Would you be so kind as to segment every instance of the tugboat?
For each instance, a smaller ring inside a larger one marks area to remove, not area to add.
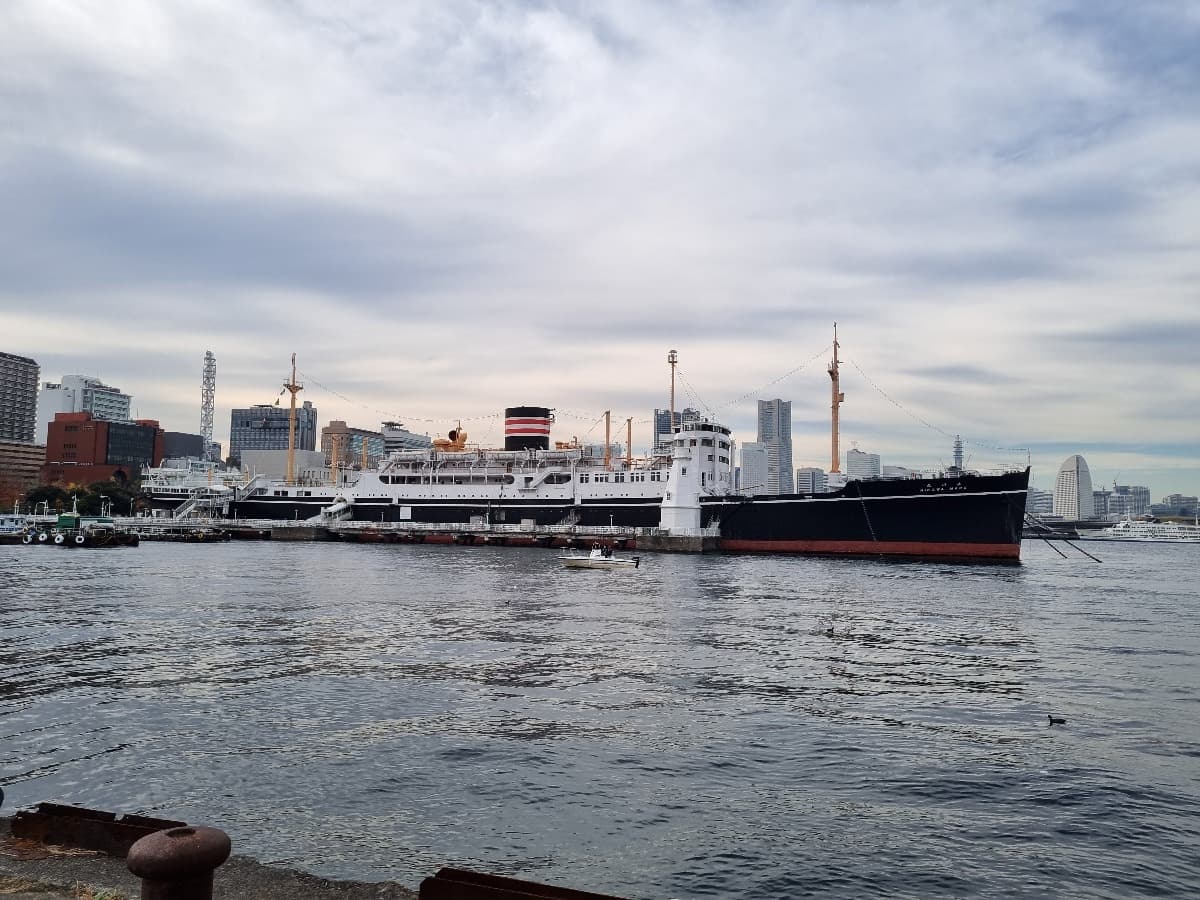
[[[110,515],[84,516],[78,513],[76,505],[70,513],[61,513],[50,532],[27,533],[23,539],[24,543],[40,543],[72,548],[78,547],[91,548],[127,546],[138,546],[139,536],[134,532],[118,527]]]
[[[24,540],[32,528],[29,520],[26,516],[16,513],[0,515],[0,544],[22,542],[30,544],[30,540]]]

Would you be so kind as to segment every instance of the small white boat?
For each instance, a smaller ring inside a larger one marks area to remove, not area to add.
[[[558,557],[561,562],[566,568],[617,569],[636,569],[640,563],[640,556],[634,556],[627,558],[615,557],[611,548],[595,545],[587,555],[577,554],[565,554]]]

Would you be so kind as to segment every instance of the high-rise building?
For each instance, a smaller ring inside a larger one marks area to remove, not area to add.
[[[349,427],[344,420],[332,420],[321,430],[321,448],[331,465],[334,461],[333,455],[336,444],[338,466],[362,467],[365,447],[367,468],[376,468],[386,453],[385,436],[378,432]]]
[[[401,423],[393,421],[382,422],[381,434],[384,441],[384,448],[386,453],[390,453],[403,450],[422,449],[428,449],[432,447],[432,440],[429,435],[421,435],[411,432]]]
[[[164,457],[174,459],[189,459],[202,460],[206,459],[205,450],[205,442],[202,435],[179,432],[168,431],[164,433]]]
[[[45,446],[26,442],[0,441],[0,511],[13,509],[13,505],[17,502],[30,490],[37,486],[41,467],[45,461]]]
[[[1164,496],[1161,502],[1150,506],[1150,514],[1157,516],[1169,516],[1192,517],[1196,516],[1200,500],[1195,496],[1182,495],[1177,493]]]
[[[0,440],[18,443],[34,443],[38,438],[36,423],[39,365],[32,359],[0,351]]]
[[[773,400],[758,400],[758,419],[757,440],[766,446],[768,462],[767,479],[767,494],[793,493],[792,445],[791,436],[791,401]]]
[[[1118,517],[1131,517],[1144,516],[1149,512],[1150,504],[1150,491],[1147,486],[1133,485],[1119,485],[1114,482],[1112,495],[1109,499],[1109,513]]]
[[[114,387],[104,384],[100,379],[86,376],[74,375],[63,377],[60,383],[43,382],[38,400],[37,425],[38,436],[46,436],[48,427],[57,414],[88,412],[94,419],[115,422],[130,422],[131,397]]]
[[[695,424],[701,421],[702,417],[701,412],[689,407],[682,410],[676,410],[674,414],[674,428],[672,428],[672,416],[670,410],[654,409],[654,447],[659,448],[669,444],[675,431],[685,426]]]
[[[1026,512],[1032,515],[1053,515],[1053,493],[1030,486],[1027,490]]]
[[[1054,514],[1068,520],[1076,521],[1094,518],[1093,489],[1089,469],[1083,457],[1077,454],[1066,459],[1060,467],[1056,480],[1053,504]]]
[[[764,494],[770,493],[768,486],[768,449],[765,444],[758,442],[743,442],[741,446],[741,463],[738,486],[739,492],[747,495]]]
[[[242,450],[287,450],[289,445],[290,421],[290,411],[288,407],[260,404],[252,407],[231,410],[231,423],[229,453],[233,460],[240,461]],[[317,411],[310,401],[306,401],[296,408],[295,450],[314,451],[316,447],[317,429]]]
[[[826,473],[823,469],[815,467],[804,467],[796,469],[795,475],[795,492],[805,494],[824,493],[828,491],[828,482]]]
[[[845,471],[848,478],[855,479],[879,478],[882,473],[881,459],[879,454],[867,453],[854,448],[846,452],[846,462]]]

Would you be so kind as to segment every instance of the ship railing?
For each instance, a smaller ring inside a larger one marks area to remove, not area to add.
[[[340,530],[375,532],[386,531],[439,532],[444,531],[501,534],[527,534],[562,535],[585,534],[589,536],[604,535],[625,536],[640,530],[622,526],[533,525],[506,523],[440,523],[401,521],[397,522],[374,522],[349,520],[329,524]]]
[[[715,525],[701,528],[678,528],[666,529],[655,527],[641,528],[637,529],[637,534],[643,536],[668,536],[677,537],[681,536],[692,537],[720,537],[720,527]]]
[[[200,498],[199,493],[192,493],[188,499],[173,511],[172,518],[177,519],[189,518],[191,512],[196,509],[199,504]]]
[[[231,498],[236,501],[244,499],[255,491],[261,488],[265,488],[271,479],[267,474],[255,474],[252,479],[243,485],[234,488],[234,496]]]

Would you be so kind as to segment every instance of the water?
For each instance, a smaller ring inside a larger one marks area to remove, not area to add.
[[[237,852],[329,876],[416,883],[447,863],[638,898],[923,897],[1193,897],[1200,894],[1200,603],[1194,590],[1200,546],[1086,544],[1104,562],[1060,558],[1045,543],[1026,543],[1023,567],[957,566],[795,558],[648,556],[638,572],[566,571],[544,550],[235,542],[221,545],[153,544],[110,552],[0,546],[0,775],[8,810],[46,800],[216,824],[230,833]]]

